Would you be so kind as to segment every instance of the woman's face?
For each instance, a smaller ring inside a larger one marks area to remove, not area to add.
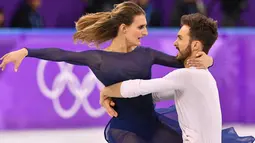
[[[148,35],[147,27],[147,23],[145,15],[141,14],[142,15],[138,15],[134,17],[133,22],[131,25],[126,27],[125,37],[129,46],[139,46],[141,43],[141,38],[143,38],[143,37]]]

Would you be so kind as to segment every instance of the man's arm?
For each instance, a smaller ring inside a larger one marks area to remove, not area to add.
[[[175,90],[169,90],[171,91],[164,92],[160,92],[152,93],[153,102],[155,103],[158,102],[166,100],[174,100]]]
[[[123,98],[131,98],[136,97],[142,95],[146,95],[150,93],[160,93],[172,91],[177,90],[181,90],[185,88],[184,84],[187,73],[184,69],[181,69],[173,71],[166,76],[162,78],[159,78],[147,80],[135,79],[137,80],[130,80],[119,83],[106,87],[101,93],[102,96],[112,97]],[[161,95],[165,95],[167,94],[163,94]]]

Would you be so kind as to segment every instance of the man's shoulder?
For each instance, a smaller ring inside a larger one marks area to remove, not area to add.
[[[183,68],[174,70],[175,72],[184,73],[203,73],[201,72],[208,73],[209,72],[208,69],[198,69],[194,67],[189,67],[191,68]]]
[[[208,69],[204,69],[188,68],[182,68],[180,69],[174,70],[174,71],[170,73],[170,74],[181,76],[185,76],[183,77],[190,76],[188,77],[195,76],[200,76],[198,77],[210,75],[210,71],[209,73]]]
[[[176,74],[186,75],[191,73],[192,72],[196,72],[196,70],[189,68],[179,68],[181,69],[177,69],[171,72],[171,73]]]
[[[174,70],[166,75],[165,77],[168,78],[179,78],[177,79],[187,78],[185,77],[189,75],[189,71],[185,68],[180,68],[182,69],[178,69]]]

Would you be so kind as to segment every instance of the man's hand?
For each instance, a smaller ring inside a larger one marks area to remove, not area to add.
[[[109,116],[113,117],[117,117],[118,115],[118,113],[111,107],[115,106],[115,104],[112,100],[112,99],[103,94],[103,90],[104,91],[103,89],[100,93],[100,105],[105,108],[105,109]]]

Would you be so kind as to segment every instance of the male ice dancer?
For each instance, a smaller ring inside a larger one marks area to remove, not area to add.
[[[189,66],[187,60],[194,58],[198,52],[203,51],[207,54],[218,37],[217,26],[217,22],[200,14],[189,14],[191,15],[186,15],[181,18],[182,27],[178,33],[177,39],[174,44],[178,51],[177,59],[183,60],[185,64],[185,68],[176,70],[161,78],[146,80],[137,79],[121,82],[105,88],[101,93],[101,101],[103,102],[107,97],[128,98],[133,98],[142,95],[146,95],[150,93],[153,93],[154,102],[167,99],[174,97],[176,107],[178,115],[178,120],[182,131],[183,143],[220,143],[221,141],[222,119],[218,91],[215,79],[207,69],[196,69]]]

